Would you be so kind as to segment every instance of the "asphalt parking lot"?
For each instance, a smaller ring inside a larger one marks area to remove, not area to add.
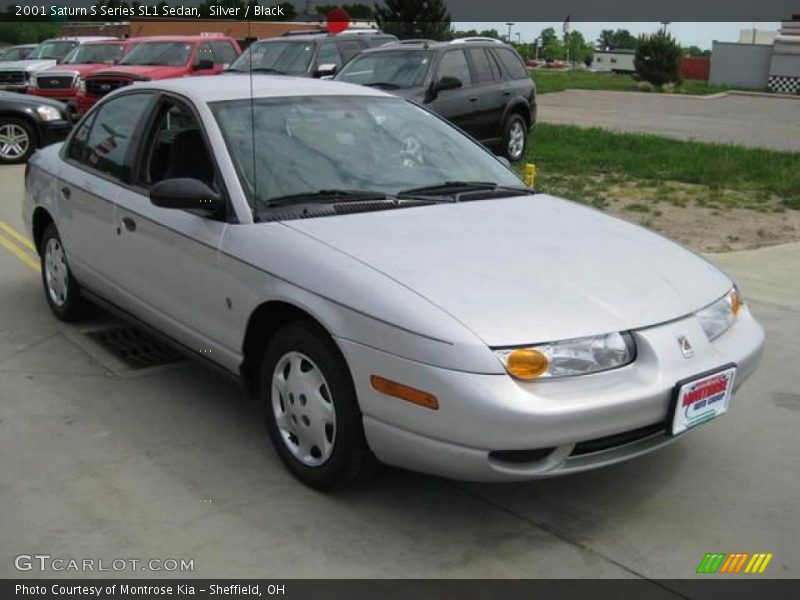
[[[586,127],[594,126],[624,132],[650,133],[678,139],[737,144],[783,151],[800,152],[800,97],[767,97],[756,95],[731,95],[723,94],[706,97],[697,96],[586,90],[569,90],[562,92],[543,94],[538,97],[538,118],[540,122],[576,125]]]
[[[706,552],[769,552],[775,555],[763,577],[800,577],[800,484],[797,443],[800,420],[800,372],[797,368],[800,328],[800,244],[720,256],[718,262],[735,276],[769,336],[761,369],[740,389],[728,414],[659,452],[625,464],[585,474],[522,484],[492,485],[464,484],[391,469],[369,487],[335,495],[318,494],[293,481],[271,450],[257,406],[246,399],[234,383],[189,361],[133,371],[90,340],[86,334],[114,323],[104,315],[78,327],[60,323],[48,312],[32,253],[13,233],[21,231],[22,167],[4,167],[0,169],[0,347],[0,491],[3,533],[0,539],[0,577],[42,577],[39,571],[18,572],[14,567],[15,555],[42,553],[64,558],[181,558],[194,560],[194,571],[180,576],[241,578],[248,577],[560,577],[691,578]],[[160,576],[163,572],[123,573],[119,576]],[[86,576],[92,573],[43,573],[47,576]]]

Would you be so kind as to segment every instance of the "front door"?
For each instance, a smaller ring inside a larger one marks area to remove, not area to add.
[[[467,132],[471,135],[477,137],[479,133],[476,128],[476,116],[480,109],[480,99],[473,86],[472,77],[467,59],[463,49],[445,51],[440,58],[433,79],[434,84],[446,77],[454,78],[461,82],[461,86],[455,89],[445,90],[438,92],[433,100],[429,103],[429,107],[435,112]]]
[[[170,178],[196,178],[219,190],[219,176],[201,125],[191,108],[180,100],[165,96],[160,100],[149,126],[134,171],[134,185],[120,193],[117,202],[118,252],[126,258],[127,267],[124,273],[124,286],[129,295],[129,308],[137,315],[195,352],[218,362],[224,362],[229,352],[220,346],[220,320],[227,309],[225,290],[215,284],[218,267],[218,249],[227,226],[226,215],[210,215],[184,210],[159,208],[149,201],[149,189],[155,183]]]

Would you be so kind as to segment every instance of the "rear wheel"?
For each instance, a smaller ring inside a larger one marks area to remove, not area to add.
[[[31,124],[21,119],[10,117],[0,117],[0,164],[19,164],[27,161],[36,149],[37,143],[36,133]]]
[[[516,113],[512,113],[507,119],[505,124],[503,137],[502,148],[504,154],[510,161],[515,162],[521,160],[524,155],[527,139],[528,130],[526,121],[522,116]]]
[[[46,227],[42,236],[40,245],[41,273],[46,298],[52,312],[62,321],[70,322],[82,319],[89,313],[89,303],[80,293],[80,287],[70,271],[64,247],[56,227],[52,223]]]
[[[268,344],[263,357],[260,374],[260,396],[266,407],[268,429],[274,446],[282,460],[295,477],[307,485],[322,490],[343,487],[368,478],[376,471],[377,462],[366,443],[361,416],[349,370],[343,358],[328,334],[312,323],[298,322],[288,325],[276,333]]]

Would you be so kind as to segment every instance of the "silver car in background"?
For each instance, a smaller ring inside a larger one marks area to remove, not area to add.
[[[37,152],[27,173],[24,218],[41,256],[45,297],[56,316],[67,321],[84,317],[87,298],[160,332],[186,352],[237,375],[264,407],[274,447],[293,475],[322,490],[367,478],[380,462],[463,480],[510,481],[577,472],[641,455],[726,412],[733,392],[755,369],[765,336],[732,281],[707,261],[657,234],[584,206],[527,189],[506,164],[435,115],[407,101],[367,87],[292,77],[231,75],[224,78],[190,78],[136,84],[107,96],[76,126],[66,143]]]

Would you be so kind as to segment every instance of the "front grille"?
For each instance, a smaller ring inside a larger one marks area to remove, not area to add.
[[[124,326],[87,333],[87,335],[102,346],[116,357],[133,369],[138,369],[171,363],[184,359],[183,355],[141,330],[128,326]]]
[[[577,443],[574,448],[570,456],[578,456],[603,451],[644,439],[658,434],[662,434],[666,433],[666,427],[664,422],[660,422],[651,425],[620,433]]]
[[[25,73],[22,71],[2,71],[0,74],[0,84],[21,84],[25,83]]]
[[[126,79],[86,79],[86,93],[93,96],[103,96],[115,90],[130,84],[132,80]]]
[[[73,87],[75,79],[73,75],[39,75],[36,79],[36,84],[39,88],[44,90],[65,89],[70,89]]]

